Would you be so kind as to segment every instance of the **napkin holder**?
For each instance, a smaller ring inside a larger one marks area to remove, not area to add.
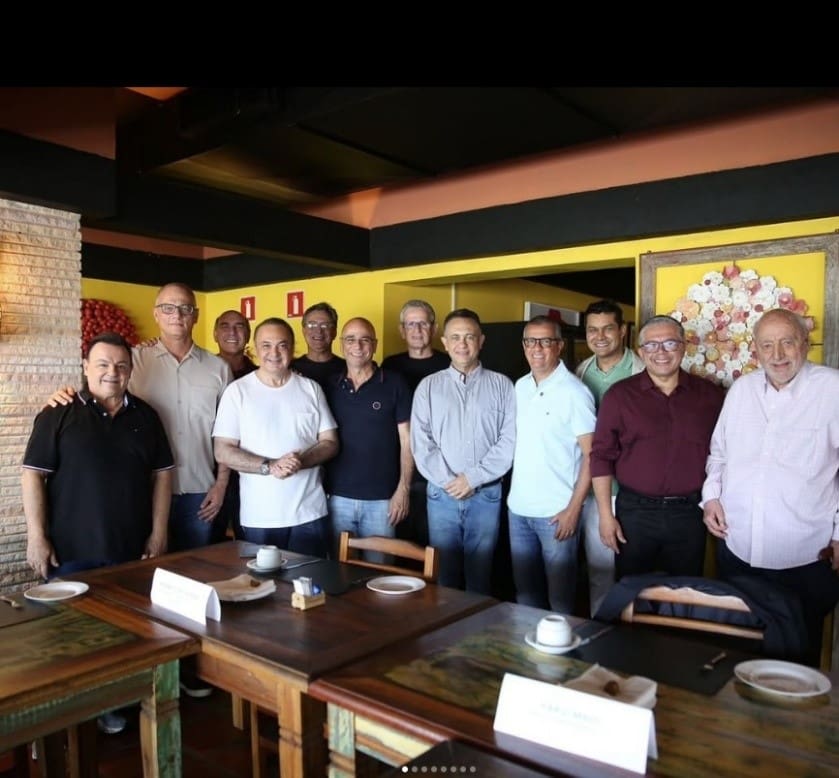
[[[326,595],[323,591],[317,594],[307,595],[296,592],[293,592],[291,598],[291,603],[292,607],[302,610],[305,610],[325,604]]]

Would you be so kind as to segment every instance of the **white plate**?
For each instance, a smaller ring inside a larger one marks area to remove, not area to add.
[[[582,641],[579,635],[575,634],[570,644],[563,646],[558,646],[543,644],[536,641],[535,630],[525,634],[525,641],[527,644],[541,652],[554,655],[559,655],[570,651],[578,647]]]
[[[278,566],[262,567],[258,565],[255,559],[248,561],[246,566],[251,570],[258,573],[269,573],[280,569],[287,564],[288,559],[284,557],[282,561]]]
[[[76,596],[88,591],[89,587],[87,583],[72,581],[56,581],[35,586],[25,591],[24,596],[28,599],[43,602],[49,602],[65,600]]]
[[[831,682],[825,675],[810,667],[790,662],[766,659],[768,660],[752,660],[739,663],[734,669],[735,676],[744,683],[766,692],[787,697],[810,697],[830,692]]]
[[[391,595],[398,595],[405,594],[420,590],[426,586],[425,580],[417,577],[394,575],[375,578],[367,582],[367,587],[375,592]]]

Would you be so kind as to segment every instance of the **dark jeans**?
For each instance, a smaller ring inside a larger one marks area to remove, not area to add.
[[[628,575],[662,572],[672,575],[703,576],[705,549],[707,532],[702,520],[702,510],[697,504],[700,497],[698,493],[682,502],[660,502],[620,488],[616,500],[616,517],[620,523],[627,542],[619,545],[620,552],[615,559],[616,580]]]
[[[241,527],[245,541],[261,545],[275,545],[280,548],[298,553],[325,558],[330,557],[331,534],[328,516],[320,518],[294,527],[274,528]]]
[[[411,481],[409,498],[410,502],[408,516],[396,526],[396,537],[414,542],[422,546],[428,546],[427,489],[427,480],[415,470]]]
[[[721,541],[717,545],[718,576],[724,580],[739,576],[750,576],[765,579],[797,596],[801,604],[807,631],[808,648],[804,660],[809,664],[817,667],[819,663],[824,618],[834,609],[839,601],[839,575],[833,571],[828,561],[815,561],[806,565],[784,569],[770,569],[753,567],[738,557],[729,550],[726,543]]]
[[[222,508],[213,521],[205,522],[198,517],[197,512],[207,493],[185,493],[172,496],[168,526],[169,533],[168,544],[168,550],[172,552],[202,547],[218,541],[218,527],[228,520]]]

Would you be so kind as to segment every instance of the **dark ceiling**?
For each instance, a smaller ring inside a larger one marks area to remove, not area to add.
[[[623,140],[647,132],[746,114],[836,94],[836,88],[817,87],[395,87],[189,88],[162,103],[130,90],[120,90],[117,165],[122,173],[142,179],[164,178],[292,209],[366,189],[414,184],[536,154],[584,145]],[[608,288],[617,299],[635,300],[632,269],[598,273],[597,289]],[[541,281],[589,292],[590,272],[540,277]]]

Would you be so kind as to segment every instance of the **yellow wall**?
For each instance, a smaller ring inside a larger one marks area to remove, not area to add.
[[[403,348],[397,329],[399,308],[406,299],[417,296],[432,302],[440,319],[454,307],[473,307],[488,322],[522,317],[522,302],[538,292],[538,301],[575,308],[583,307],[581,298],[590,299],[575,293],[513,279],[530,275],[605,268],[640,266],[641,254],[834,232],[839,229],[839,216],[822,219],[584,246],[521,254],[442,262],[410,267],[342,275],[290,283],[279,283],[198,295],[201,315],[194,339],[201,345],[213,349],[212,326],[215,317],[228,308],[239,309],[241,296],[256,296],[256,321],[275,315],[285,317],[287,292],[304,290],[304,306],[326,299],[341,313],[341,323],[354,314],[371,319],[381,339],[376,359]],[[85,297],[98,297],[120,305],[131,315],[142,337],[154,336],[155,328],[151,314],[156,289],[136,285],[83,279],[82,292]],[[778,271],[776,280],[794,288],[798,297],[802,295],[797,264]],[[297,318],[291,321],[298,336],[297,353],[304,351]],[[822,296],[821,289],[813,295],[813,301]]]

